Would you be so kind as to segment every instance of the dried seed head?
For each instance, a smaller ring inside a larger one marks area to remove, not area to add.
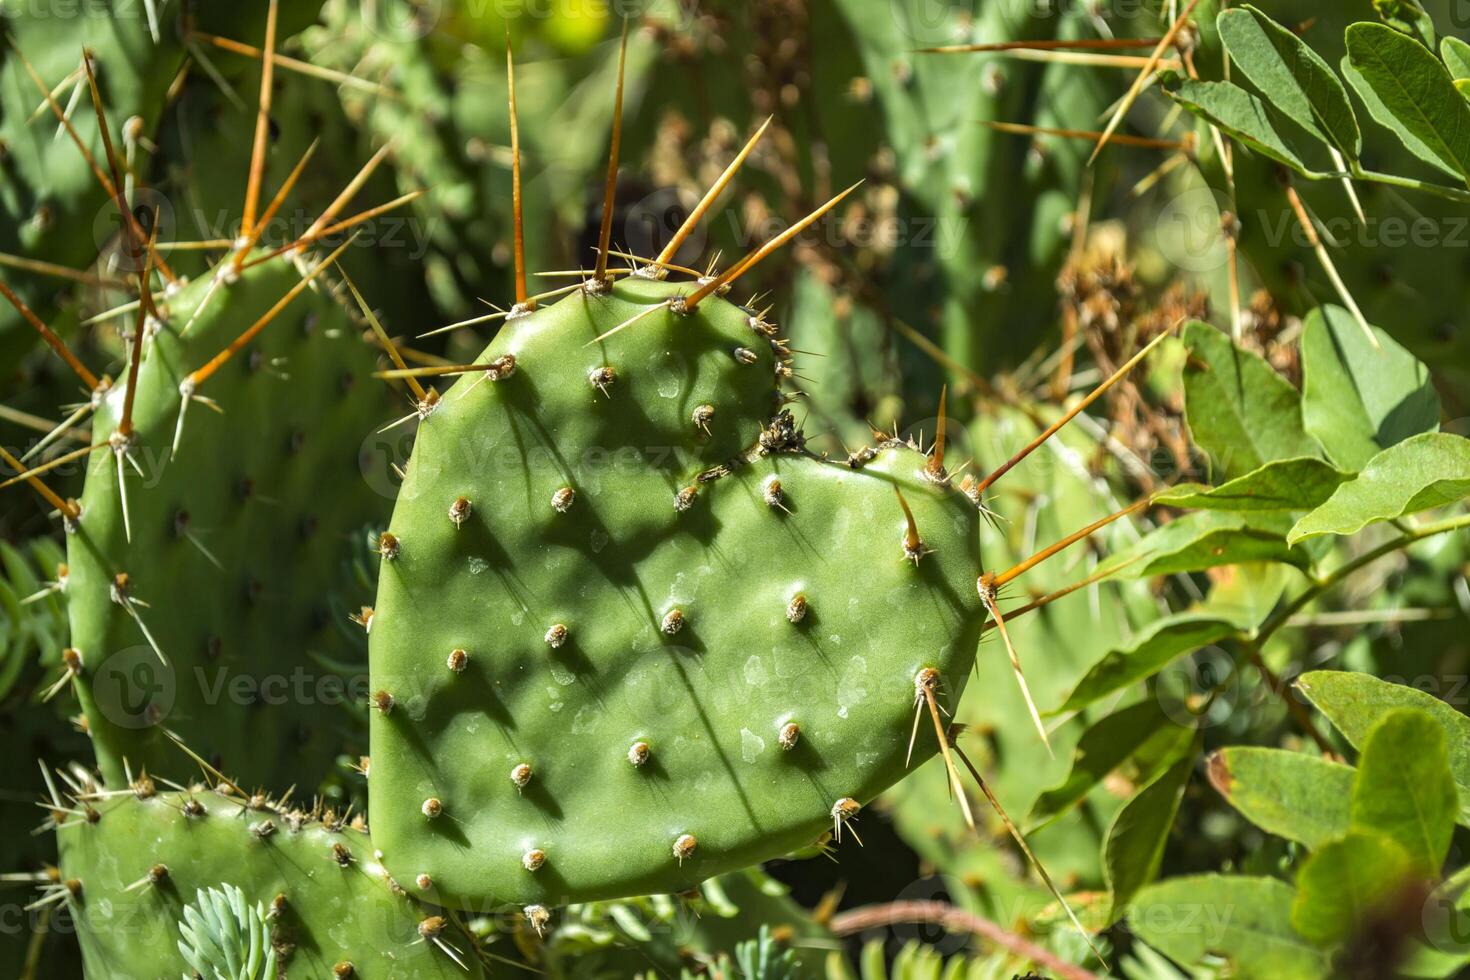
[[[421,806],[421,811],[426,818],[434,819],[443,814],[443,806],[441,801],[435,797],[430,797],[425,799]]]
[[[546,858],[545,852],[538,848],[533,848],[526,851],[522,857],[522,862],[523,866],[527,871],[534,872],[540,869],[545,862]]]
[[[334,843],[331,848],[332,858],[339,866],[345,868],[350,866],[353,860],[352,852],[345,846],[339,843]]]
[[[447,666],[453,673],[461,673],[466,669],[468,662],[468,654],[463,648],[456,648],[448,655],[447,662]]]
[[[389,714],[393,709],[395,705],[395,700],[393,696],[385,690],[379,690],[372,695],[371,702],[372,706],[383,715]]]
[[[763,490],[763,497],[766,504],[773,509],[785,509],[785,497],[781,481],[774,477],[770,477],[765,483]]]
[[[649,745],[643,741],[636,741],[630,747],[628,751],[628,759],[631,764],[636,767],[642,767],[648,762],[651,755],[651,750]]]
[[[421,921],[418,927],[419,936],[426,941],[432,941],[440,937],[444,930],[447,921],[441,916],[431,916]]]
[[[416,876],[415,882],[417,887],[421,890],[425,891],[430,890],[433,886],[433,879],[428,873],[421,873]]]
[[[559,513],[568,513],[575,500],[575,491],[570,487],[562,487],[554,492],[551,499],[551,503],[555,511]]]
[[[715,415],[715,407],[709,404],[701,404],[694,409],[692,415],[692,422],[699,429],[709,434],[709,427]]]
[[[589,383],[603,394],[607,396],[607,390],[617,379],[616,371],[610,366],[603,366],[590,371],[588,377]]]
[[[688,511],[693,505],[698,492],[698,485],[691,485],[685,487],[678,491],[675,498],[675,511],[681,513]]]
[[[563,646],[568,638],[569,634],[568,628],[564,624],[558,623],[549,627],[544,636],[544,640],[551,649],[558,649]]]
[[[753,351],[744,347],[736,347],[732,353],[734,358],[740,365],[750,365],[755,364],[758,360],[758,355]]]
[[[533,904],[524,907],[524,914],[528,923],[539,936],[544,936],[546,927],[550,920],[552,914],[544,905]]]
[[[795,748],[800,738],[800,726],[795,722],[789,722],[781,727],[778,736],[778,743],[783,750],[789,751]]]
[[[378,545],[378,552],[384,561],[394,561],[400,554],[400,543],[398,538],[390,532],[385,531],[379,536]]]
[[[808,612],[808,601],[804,593],[797,593],[790,600],[786,608],[786,617],[790,623],[795,624],[800,623],[806,616]]]
[[[693,855],[697,847],[697,840],[692,834],[681,834],[674,840],[672,847],[672,852],[680,864]]]
[[[448,510],[449,517],[457,529],[461,528],[468,519],[472,510],[472,502],[464,496],[459,496],[453,501]]]
[[[671,636],[677,634],[685,624],[685,617],[680,609],[675,608],[666,613],[661,622],[661,631],[665,634]]]
[[[332,969],[333,980],[354,980],[357,974],[354,965],[349,961],[341,961],[334,965]]]
[[[530,765],[526,763],[519,763],[510,771],[510,778],[514,785],[519,789],[523,789],[530,781],[532,777],[532,769]]]

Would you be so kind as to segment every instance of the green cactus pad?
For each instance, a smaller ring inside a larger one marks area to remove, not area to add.
[[[760,317],[713,296],[686,314],[659,305],[692,287],[633,278],[598,296],[582,292],[508,324],[480,360],[515,359],[497,381],[468,376],[449,390],[423,422],[394,515],[370,638],[374,699],[370,793],[374,839],[388,867],[406,883],[428,874],[426,898],[476,909],[507,903],[547,905],[684,889],[706,878],[806,846],[904,774],[919,670],[937,668],[946,700],[958,698],[974,657],[980,623],[978,514],[971,500],[926,473],[927,457],[898,442],[863,451],[850,465],[811,457],[775,397],[788,352]],[[912,510],[922,542],[917,563],[904,553],[907,526],[897,489]],[[914,762],[938,748],[926,717]],[[588,375],[606,364],[617,371],[605,394]],[[655,311],[599,343],[588,343],[647,308]],[[563,486],[576,492],[569,508],[554,506]]]
[[[180,381],[239,336],[301,279],[286,261],[270,261],[248,270],[232,285],[220,287],[195,319],[210,282],[198,280],[159,302],[167,318],[148,343],[138,379],[133,456],[144,475],[125,464],[131,541],[124,523],[116,454],[108,448],[92,455],[81,500],[82,515],[68,541],[71,636],[84,664],[77,684],[103,772],[113,783],[123,778],[124,765],[166,775],[192,766],[159,729],[172,729],[204,756],[253,785],[316,785],[340,746],[345,688],[328,664],[361,657],[361,630],[329,606],[326,587],[354,531],[386,510],[386,501],[363,480],[358,458],[362,440],[389,412],[382,388],[366,381],[376,355],[320,277],[253,340],[198,389],[222,411],[196,401],[188,410],[177,453],[170,455],[180,409]],[[118,428],[126,375],[98,408],[93,440],[104,443]],[[131,607],[118,601],[117,575],[124,574]],[[135,612],[163,655],[153,651]]]
[[[264,905],[281,976],[399,980],[479,977],[480,967],[466,937],[446,923],[437,937],[465,963],[463,970],[441,946],[423,937],[437,927],[436,912],[402,893],[375,858],[371,841],[359,830],[276,810],[271,805],[209,791],[156,794],[145,784],[138,793],[125,791],[91,802],[95,819],[71,821],[60,830],[62,887],[71,887],[70,907],[75,920],[88,977],[112,980],[151,980],[191,975],[179,947],[185,908],[210,888],[237,887],[250,907]]]

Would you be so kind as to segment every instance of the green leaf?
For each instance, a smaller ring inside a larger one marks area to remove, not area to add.
[[[180,952],[197,976],[223,978],[230,980],[270,980],[276,976],[276,952],[264,905],[250,905],[239,888],[227,883],[220,887],[197,890],[195,901],[184,906],[179,929],[182,938],[177,943]]]
[[[1435,44],[1436,30],[1432,19],[1418,0],[1373,0],[1373,6],[1376,14],[1391,28],[1419,41],[1432,50]]]
[[[1229,962],[1229,975],[1237,980],[1314,980],[1328,976],[1328,965],[1323,954],[1298,935],[1289,924],[1294,891],[1290,885],[1272,878],[1208,875],[1174,878],[1150,886],[1139,893],[1128,916],[1129,926],[1137,936],[1187,969],[1204,967],[1207,957],[1221,956]]]
[[[1351,160],[1357,160],[1361,150],[1361,134],[1345,88],[1326,62],[1293,33],[1250,5],[1222,12],[1217,21],[1220,34],[1237,66],[1271,105],[1325,143],[1330,143]]]
[[[1297,878],[1297,894],[1291,910],[1291,924],[1300,935],[1323,946],[1333,945],[1348,937],[1365,918],[1393,903],[1411,872],[1411,865],[1403,849],[1392,840],[1377,834],[1354,832],[1314,852],[1302,865]]]
[[[1315,671],[1301,675],[1295,685],[1332,723],[1354,747],[1362,749],[1375,725],[1393,709],[1408,707],[1421,709],[1434,716],[1446,732],[1449,763],[1460,794],[1460,823],[1470,827],[1470,718],[1437,697],[1411,687],[1382,680],[1370,674],[1338,671]]]
[[[1162,767],[1175,761],[1193,739],[1195,730],[1178,724],[1165,713],[1156,698],[1147,699],[1118,710],[1090,726],[1080,737],[1075,748],[1071,768],[1064,780],[1038,797],[1028,817],[1029,829],[1033,831],[1049,823],[1079,803],[1106,777],[1129,759],[1135,759],[1142,779],[1148,779]]]
[[[1305,429],[1317,439],[1338,466],[1354,471],[1361,470],[1376,453],[1412,436],[1437,429],[1441,412],[1440,401],[1426,366],[1379,328],[1372,328],[1381,348],[1373,348],[1351,314],[1339,306],[1324,306],[1312,311],[1306,319],[1300,344],[1304,378],[1302,409]]]
[[[1441,55],[1452,77],[1457,81],[1461,80],[1470,79],[1470,44],[1456,37],[1447,36],[1442,39],[1440,49]]]
[[[1435,56],[1419,42],[1386,26],[1357,22],[1346,29],[1347,58],[1389,114],[1387,123],[1412,151],[1416,147],[1404,136],[1411,136],[1422,147],[1428,150],[1445,170],[1470,180],[1470,106],[1455,88],[1448,72]]]
[[[1408,130],[1400,128],[1392,113],[1362,75],[1351,63],[1346,54],[1339,63],[1339,70],[1357,96],[1364,104],[1370,115],[1379,125],[1394,132],[1409,151],[1420,160],[1437,171],[1456,179],[1461,179],[1461,175],[1441,162],[1430,147]]]
[[[1455,503],[1470,495],[1470,439],[1446,433],[1425,433],[1394,445],[1372,458],[1356,478],[1342,484],[1326,503],[1301,518],[1286,537],[1291,545],[1310,537],[1327,534],[1350,535],[1372,524]]]
[[[1104,873],[1111,897],[1110,922],[1123,916],[1138,891],[1156,878],[1162,862],[1165,846],[1196,759],[1192,751],[1142,788],[1118,810],[1107,833],[1103,848]]]
[[[1230,137],[1255,152],[1284,165],[1304,176],[1315,176],[1316,172],[1306,163],[1298,146],[1306,135],[1299,127],[1251,93],[1230,82],[1182,80],[1163,90],[1168,96],[1191,113],[1213,124]]]
[[[1137,577],[1197,571],[1220,566],[1252,562],[1278,562],[1306,568],[1311,558],[1304,550],[1288,546],[1283,538],[1291,526],[1290,516],[1236,511],[1199,511],[1182,516],[1154,530],[1114,558],[1116,562],[1133,561],[1126,569],[1126,575]]]
[[[1274,460],[1321,456],[1319,446],[1302,426],[1300,394],[1257,355],[1236,348],[1225,334],[1210,325],[1196,321],[1186,325],[1182,338],[1192,353],[1184,371],[1187,420],[1195,442],[1218,460],[1225,476],[1242,476]]]
[[[1183,614],[1159,620],[1151,624],[1128,644],[1112,649],[1087,672],[1055,714],[1078,710],[1102,697],[1153,675],[1179,656],[1219,642],[1236,631],[1232,624],[1221,619]]]
[[[1266,832],[1291,840],[1314,850],[1347,833],[1350,825],[1349,801],[1354,781],[1354,768],[1300,752],[1251,747],[1229,747],[1209,756],[1208,772],[1211,783],[1248,821]]]
[[[1313,456],[1294,459],[1274,460],[1251,472],[1213,488],[1195,484],[1181,484],[1154,498],[1154,502],[1182,508],[1235,511],[1280,511],[1311,510],[1326,501],[1340,484],[1351,476]]]
[[[1401,845],[1414,872],[1425,878],[1437,878],[1449,847],[1458,808],[1457,790],[1449,761],[1446,731],[1434,716],[1421,709],[1401,708],[1387,712],[1370,731],[1361,753],[1351,799],[1351,828],[1384,835]]]

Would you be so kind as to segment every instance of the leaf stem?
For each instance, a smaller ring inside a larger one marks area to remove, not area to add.
[[[1239,634],[1236,639],[1244,656],[1260,673],[1268,688],[1283,701],[1294,720],[1325,753],[1332,754],[1336,752],[1317,729],[1305,707],[1290,694],[1278,675],[1266,664],[1261,653],[1267,640],[1282,627],[1288,626],[1305,607],[1355,572],[1383,557],[1430,537],[1470,526],[1470,513],[1405,530],[1400,536],[1382,544],[1349,561],[1323,576],[1314,578],[1308,588],[1266,620],[1254,635]],[[1210,691],[1212,698],[1222,692],[1239,668],[1238,660],[1233,670]]]
[[[1354,161],[1351,165],[1351,173],[1354,178],[1395,187],[1417,190],[1457,202],[1470,203],[1470,191],[1430,182],[1415,178],[1398,176],[1365,169]]]
[[[1319,579],[1289,603],[1266,620],[1251,641],[1257,650],[1263,647],[1266,640],[1304,608],[1353,573],[1383,557],[1432,536],[1470,527],[1470,513],[1404,531],[1401,535],[1350,560]]]

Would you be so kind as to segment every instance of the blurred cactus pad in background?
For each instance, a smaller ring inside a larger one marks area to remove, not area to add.
[[[384,980],[471,977],[823,980],[1452,978],[1470,971],[1470,9],[1465,0],[625,0],[0,1],[0,734],[0,973],[28,980]]]

